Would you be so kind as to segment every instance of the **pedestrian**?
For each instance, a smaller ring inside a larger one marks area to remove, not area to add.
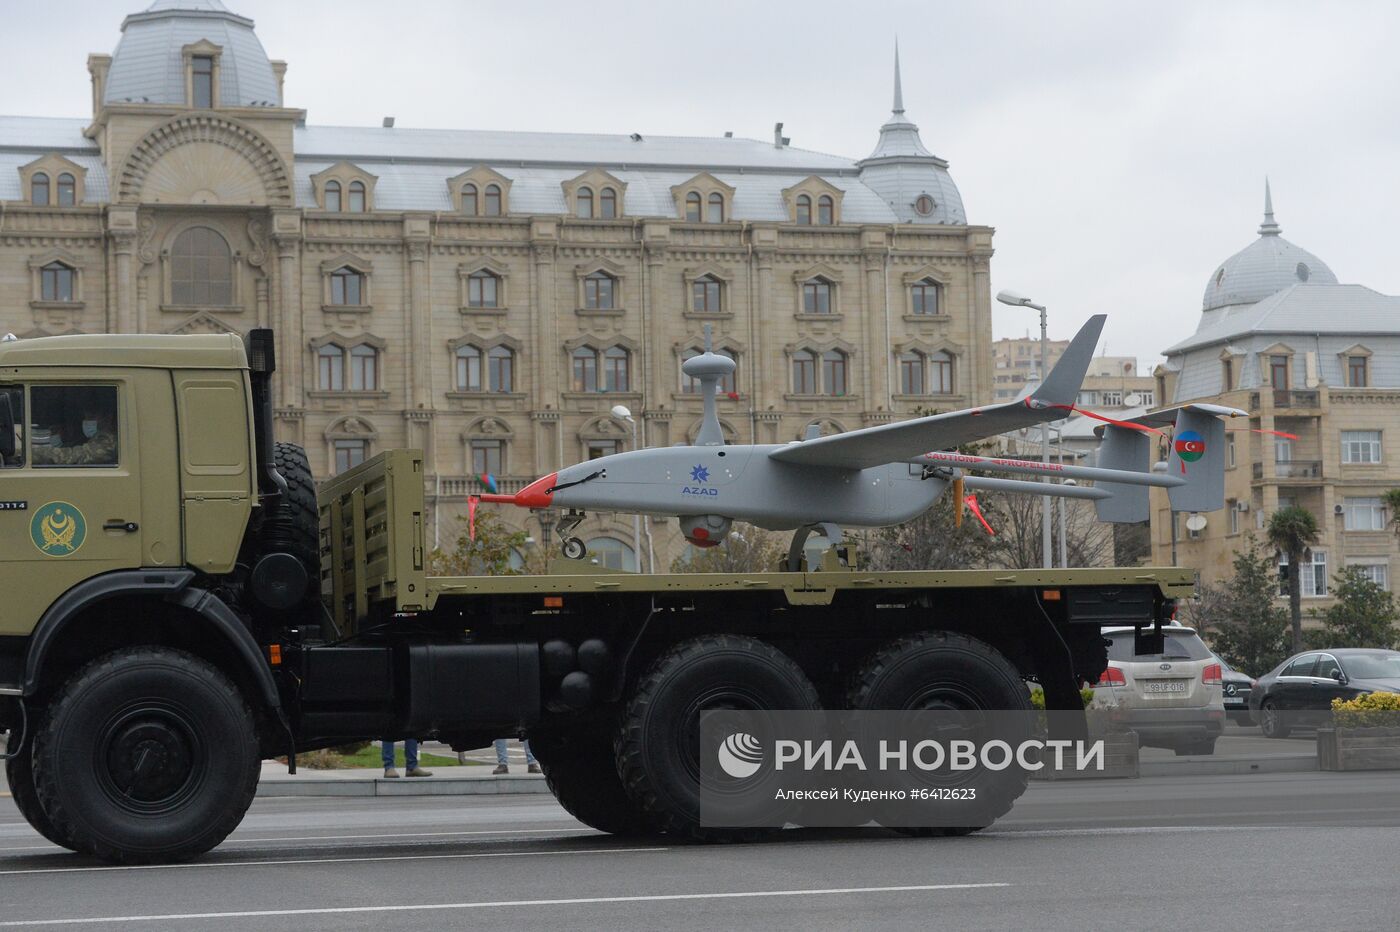
[[[432,777],[432,772],[419,768],[419,741],[414,738],[405,738],[403,743],[405,752],[406,776],[411,778],[420,777]],[[395,767],[395,744],[393,740],[385,739],[381,741],[382,749],[382,758],[385,778],[398,778],[400,775]]]
[[[494,743],[497,759],[497,766],[493,771],[493,775],[500,775],[509,773],[508,758],[508,738],[497,738]],[[541,770],[531,751],[528,740],[523,740],[522,744],[524,748],[527,764],[527,772],[531,774],[540,774]]]

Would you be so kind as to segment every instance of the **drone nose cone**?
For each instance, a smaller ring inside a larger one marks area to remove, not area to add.
[[[557,471],[539,479],[522,489],[513,496],[513,502],[520,506],[528,508],[546,508],[551,506],[554,487],[557,483]]]

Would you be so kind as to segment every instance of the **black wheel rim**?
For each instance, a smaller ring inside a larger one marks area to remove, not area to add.
[[[768,708],[760,696],[744,688],[733,685],[714,686],[692,698],[674,724],[673,744],[679,750],[680,762],[688,778],[698,784],[701,779],[700,740],[700,720],[702,711],[750,711]]]
[[[158,700],[144,700],[124,707],[109,717],[100,730],[94,765],[99,786],[111,802],[127,812],[149,815],[167,814],[177,809],[194,795],[202,783],[206,772],[207,750],[187,710],[174,703]]]

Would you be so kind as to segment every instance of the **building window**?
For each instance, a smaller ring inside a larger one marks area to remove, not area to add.
[[[606,187],[601,190],[599,198],[599,216],[603,219],[613,219],[617,217],[617,195],[615,190],[610,187]]]
[[[31,176],[30,187],[30,203],[34,206],[50,206],[50,178],[46,173],[36,172]]]
[[[171,297],[174,305],[195,306],[230,306],[233,302],[233,264],[231,250],[222,235],[209,227],[191,227],[178,236],[171,250]]]
[[[1293,459],[1293,454],[1292,439],[1280,437],[1275,439],[1274,443],[1275,449],[1275,463],[1291,463]]]
[[[917,213],[921,216],[928,216],[933,212],[935,204],[932,198],[925,194],[921,194],[916,200],[914,206]]]
[[[594,217],[593,204],[594,199],[592,190],[587,187],[580,187],[577,191],[575,197],[575,205],[576,217],[584,219],[590,219]]]
[[[1384,590],[1389,591],[1388,578],[1388,565],[1383,562],[1371,563],[1350,563],[1348,567],[1357,570],[1360,575]]]
[[[350,364],[350,388],[354,391],[377,391],[377,374],[378,352],[374,347],[360,343],[349,350]]]
[[[722,223],[724,220],[724,204],[723,197],[720,193],[716,192],[710,194],[707,202],[708,206],[706,220],[710,223]]]
[[[1121,407],[1123,403],[1122,391],[1104,391],[1101,397],[1103,405],[1111,407]]]
[[[318,362],[318,388],[322,391],[344,391],[344,351],[340,346],[333,344],[328,344],[320,347],[317,352]]]
[[[1227,433],[1226,442],[1226,468],[1235,468],[1237,464],[1236,461],[1236,452],[1235,437],[1231,434]]]
[[[595,310],[608,310],[615,309],[615,287],[616,281],[611,275],[601,271],[595,271],[584,278],[584,305],[586,309]]]
[[[490,184],[485,187],[484,202],[484,215],[491,217],[496,217],[502,215],[502,192],[500,186],[495,184]]]
[[[1289,387],[1288,369],[1289,357],[1284,355],[1274,355],[1269,357],[1270,381],[1271,388],[1277,391],[1286,391]]]
[[[471,274],[468,279],[468,306],[474,308],[499,308],[499,277],[488,271],[480,270]]]
[[[832,198],[828,195],[823,195],[818,198],[817,225],[832,225],[834,221],[834,203]]]
[[[364,295],[364,274],[350,267],[346,266],[338,269],[331,273],[331,304],[338,306],[362,306]]]
[[[482,388],[482,353],[477,347],[469,345],[459,346],[455,352],[456,384],[458,392],[480,392]]]
[[[688,394],[698,394],[701,390],[700,380],[686,374],[683,367],[686,360],[702,355],[699,350],[692,349],[687,351],[682,355],[681,392]],[[732,394],[736,392],[737,378],[737,367],[736,370],[727,374],[720,378],[717,384],[718,392],[722,394]],[[726,349],[718,349],[715,354],[731,359],[735,359],[734,353]]]
[[[1378,497],[1345,497],[1343,505],[1344,529],[1348,531],[1382,531],[1386,529],[1386,521],[1382,500]]]
[[[832,303],[831,298],[832,284],[823,279],[818,278],[806,281],[803,285],[803,312],[807,314],[828,314],[832,312]]]
[[[368,454],[368,441],[363,439],[339,439],[333,441],[335,460],[335,470],[337,474],[343,473],[365,461]]]
[[[1224,359],[1222,362],[1222,391],[1228,391],[1233,390],[1234,386],[1233,365],[1231,359]]]
[[[823,354],[822,363],[823,394],[834,396],[844,396],[847,392],[847,358],[845,354],[837,350],[832,350]]]
[[[513,351],[507,347],[499,345],[490,349],[487,354],[488,362],[488,382],[490,391],[502,393],[513,392]]]
[[[191,61],[192,95],[192,107],[199,109],[211,109],[214,104],[214,59],[210,56],[194,56]]]
[[[924,395],[925,360],[923,356],[916,352],[909,352],[900,355],[899,362],[901,394],[908,395]]]
[[[1347,361],[1347,386],[1352,387],[1367,387],[1367,356],[1348,356]]]
[[[73,175],[67,172],[59,174],[57,182],[57,205],[63,207],[69,207],[74,206],[76,197],[76,183]]]
[[[1301,594],[1305,597],[1324,597],[1328,595],[1327,560],[1325,551],[1312,550],[1310,561],[1306,555],[1301,565]],[[1288,556],[1284,554],[1279,557],[1279,595],[1288,595]]]
[[[513,369],[514,353],[509,347],[497,345],[485,353],[485,382],[483,382],[483,355],[480,349],[469,344],[459,347],[455,352],[455,382],[458,392],[481,392],[508,393],[513,391]]]
[[[796,203],[796,223],[803,225],[810,225],[812,221],[811,198],[806,194],[797,196]]]
[[[1368,430],[1356,431],[1345,431],[1341,431],[1342,462],[1346,464],[1377,464],[1382,463],[1381,432]]]
[[[587,444],[587,459],[591,460],[621,452],[620,442],[616,440],[589,440]]]
[[[353,213],[363,213],[366,209],[366,189],[364,183],[360,181],[352,181],[348,188],[347,211]]]
[[[632,572],[637,572],[637,559],[635,550],[622,541],[609,537],[600,537],[587,540],[587,547],[593,559],[601,565],[611,569]]]
[[[817,393],[816,372],[816,361],[814,353],[804,350],[799,350],[792,356],[792,389],[795,394],[802,394],[809,395]]]
[[[613,346],[606,349],[603,354],[603,392],[629,392],[629,353],[625,348],[618,346]]]
[[[912,310],[915,315],[939,315],[939,287],[937,283],[929,279],[925,279],[914,284],[911,289]]]
[[[1155,392],[1151,390],[1147,391],[1139,392],[1139,405],[1150,408],[1155,406]]]
[[[591,348],[581,347],[572,353],[573,375],[573,392],[597,392],[597,352]]]
[[[723,309],[721,301],[721,282],[713,276],[705,275],[695,280],[692,284],[692,309],[694,313],[708,314],[721,313]]]
[[[693,191],[688,193],[686,200],[686,211],[685,218],[687,222],[701,222],[701,216],[702,198],[698,192]]]
[[[1239,512],[1237,506],[1236,500],[1231,499],[1226,501],[1226,505],[1228,524],[1228,534],[1234,535],[1239,533]]]
[[[41,300],[48,302],[74,302],[76,272],[72,268],[60,262],[55,261],[43,266],[40,271],[41,277]]]
[[[929,390],[931,394],[952,394],[954,385],[953,360],[952,356],[946,352],[940,351],[929,355]]]
[[[472,216],[478,215],[478,190],[476,186],[472,184],[466,184],[462,190],[462,211],[465,215]]]
[[[325,183],[324,190],[325,209],[330,212],[340,212],[342,208],[342,202],[341,198],[342,192],[341,186],[339,182],[333,180]]]
[[[471,440],[470,445],[473,472],[478,475],[486,474],[499,475],[504,473],[504,441],[498,440]]]

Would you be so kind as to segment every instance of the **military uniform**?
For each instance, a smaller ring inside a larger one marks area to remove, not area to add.
[[[37,446],[33,447],[33,458],[35,465],[115,465],[117,461],[117,440],[114,432],[109,430],[100,430],[97,434],[83,443],[65,447]]]

